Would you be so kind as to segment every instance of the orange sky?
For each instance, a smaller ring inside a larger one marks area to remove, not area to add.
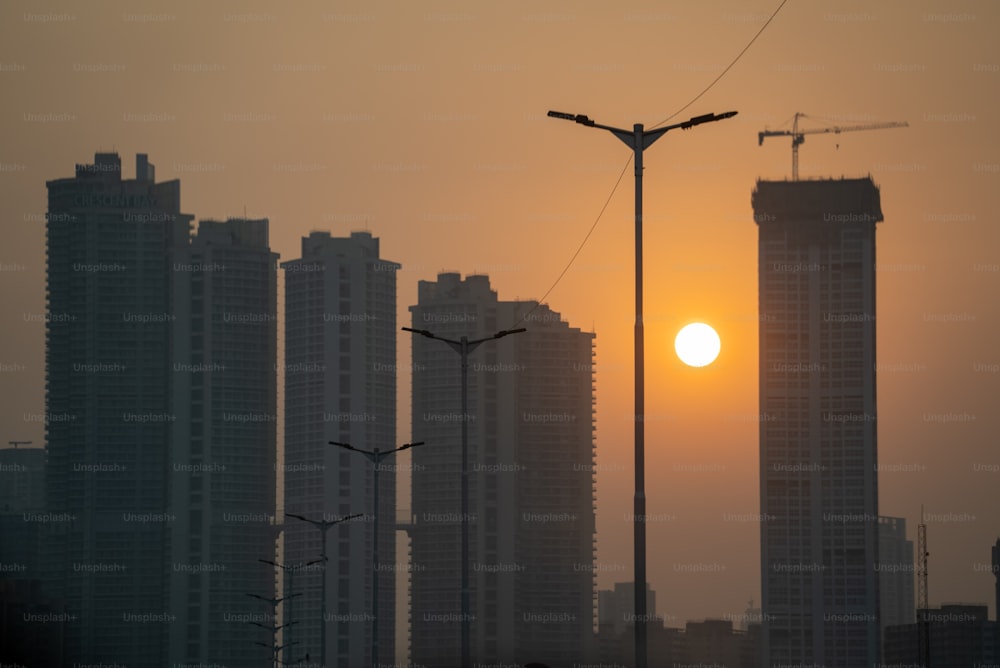
[[[610,134],[544,116],[549,109],[581,113],[608,125],[656,124],[690,101],[735,58],[779,2],[653,2],[300,2],[290,3],[67,3],[5,2],[0,10],[0,205],[5,226],[0,282],[3,328],[0,419],[4,439],[44,440],[42,426],[24,416],[43,412],[44,328],[22,316],[44,311],[44,181],[73,175],[73,163],[92,161],[94,151],[117,149],[131,179],[135,152],[148,153],[160,180],[182,179],[182,209],[201,218],[246,214],[271,218],[272,247],[286,260],[298,256],[300,237],[318,228],[341,236],[365,227],[382,240],[383,256],[403,264],[398,287],[401,320],[416,297],[416,282],[446,270],[488,273],[501,299],[540,298],[573,255],[612,189],[630,151]],[[736,118],[666,135],[645,154],[648,513],[666,518],[649,529],[650,580],[669,623],[742,612],[748,599],[759,599],[758,526],[724,517],[758,512],[756,233],[749,198],[757,178],[785,178],[791,173],[789,140],[775,137],[757,146],[757,131],[787,122],[796,110],[834,123],[908,121],[908,128],[808,137],[800,153],[802,177],[872,175],[881,190],[884,219],[878,233],[879,460],[891,467],[880,475],[880,512],[906,517],[914,539],[920,503],[930,512],[931,603],[993,600],[988,548],[1000,533],[1000,457],[998,450],[1000,239],[996,218],[1000,187],[998,6],[997,2],[790,2],[726,77],[672,122],[705,113],[739,110]],[[632,431],[632,173],[630,168],[590,241],[546,301],[576,326],[597,331],[599,585],[631,578]],[[685,368],[672,354],[673,335],[692,319],[716,325],[724,345],[718,362],[704,369]],[[409,406],[409,376],[400,376],[400,406]],[[409,341],[400,336],[400,366],[409,362]],[[406,412],[400,414],[400,442],[410,434]],[[942,422],[950,413],[975,420]]]

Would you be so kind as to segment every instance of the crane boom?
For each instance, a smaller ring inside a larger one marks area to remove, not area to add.
[[[871,123],[847,126],[836,126],[821,128],[799,129],[798,124],[799,118],[805,118],[809,116],[797,111],[794,116],[792,130],[764,130],[758,133],[758,145],[762,145],[765,137],[784,136],[792,136],[792,180],[798,180],[798,148],[804,141],[804,136],[808,134],[827,134],[832,133],[837,134],[845,132],[903,127],[908,127],[908,122],[893,122]]]

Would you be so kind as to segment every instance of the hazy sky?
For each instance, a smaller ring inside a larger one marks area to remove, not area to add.
[[[364,228],[381,238],[383,257],[403,264],[398,283],[400,323],[408,323],[417,283],[443,270],[488,273],[501,299],[540,298],[566,265],[599,213],[631,152],[609,133],[545,117],[548,109],[587,114],[604,125],[658,124],[692,100],[731,62],[781,2],[593,2],[313,2],[286,3],[4,2],[0,10],[0,204],[5,239],[0,252],[2,439],[43,440],[44,325],[24,315],[44,312],[46,180],[67,177],[97,151],[119,151],[127,178],[134,178],[134,153],[147,152],[160,180],[182,179],[182,209],[200,218],[246,215],[271,219],[272,248],[284,259],[298,257],[301,237],[316,229],[343,235]],[[909,128],[808,136],[800,154],[802,177],[872,176],[880,188],[885,219],[878,232],[878,312],[880,513],[905,517],[914,540],[921,503],[929,513],[930,603],[993,601],[988,549],[1000,534],[1000,348],[1000,234],[996,221],[1000,194],[1000,3],[937,1],[826,2],[790,0],[758,40],[710,91],[670,122],[710,112],[740,111],[734,119],[667,134],[646,153],[647,475],[649,526],[650,581],[669,623],[741,613],[750,597],[759,600],[759,530],[756,522],[733,519],[758,512],[756,231],[749,200],[756,181],[790,176],[790,139],[773,137],[758,147],[757,131],[784,126],[798,110],[811,116],[803,126],[909,121]],[[599,586],[631,578],[632,433],[632,173],[630,168],[588,243],[546,301],[573,325],[597,332]],[[684,368],[671,351],[675,331],[695,319],[717,327],[724,347],[718,362],[704,369]],[[409,375],[400,374],[400,443],[409,436]],[[410,341],[400,336],[400,364],[409,364]]]

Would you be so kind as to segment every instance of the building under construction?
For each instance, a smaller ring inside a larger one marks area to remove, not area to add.
[[[800,665],[849,668],[880,663],[878,556],[875,285],[875,224],[883,219],[878,187],[867,178],[831,180],[758,181],[751,201],[759,231],[759,351],[762,632],[763,666]]]

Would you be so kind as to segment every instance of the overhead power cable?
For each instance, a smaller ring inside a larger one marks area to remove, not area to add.
[[[632,160],[630,155],[618,177],[610,193],[591,227],[566,265],[548,289],[530,310],[525,313],[512,327],[516,327],[527,319],[529,315],[543,303],[545,299],[557,286],[576,260],[599,223],[618,188],[627,169]],[[710,90],[731,70],[771,23],[785,5],[788,0],[782,0],[767,20],[750,40],[720,74],[686,104],[669,116],[650,128],[654,129],[666,123],[681,113],[693,104]]]

